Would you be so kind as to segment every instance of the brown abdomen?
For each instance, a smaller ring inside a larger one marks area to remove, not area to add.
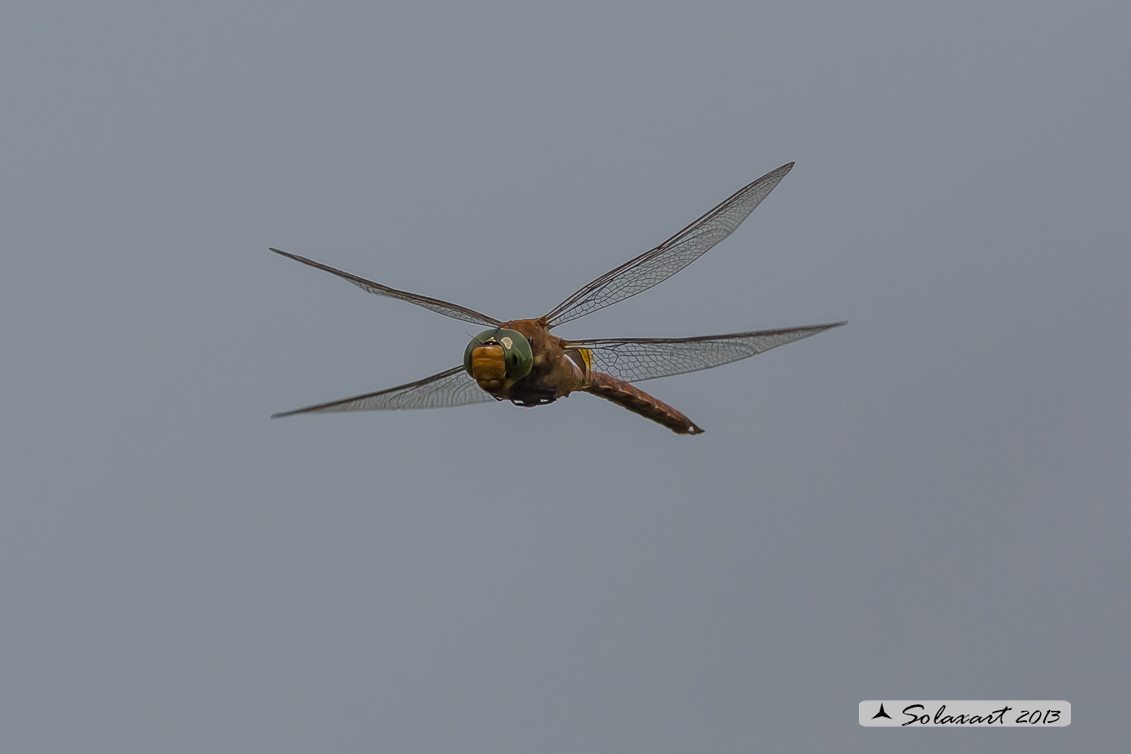
[[[627,382],[599,372],[590,371],[588,385],[582,389],[587,392],[610,401],[644,417],[667,427],[678,434],[698,434],[704,432],[683,414]]]

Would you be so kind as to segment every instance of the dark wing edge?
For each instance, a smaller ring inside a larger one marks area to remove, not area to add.
[[[847,322],[832,323],[789,328],[678,339],[608,339],[565,341],[563,347],[570,350],[579,350],[590,368],[629,382],[635,382],[703,370],[747,358],[846,324]]]
[[[711,210],[657,247],[608,272],[577,291],[544,317],[550,328],[586,315],[635,295],[656,285],[682,270],[732,233],[769,194],[793,167],[794,163],[790,162],[748,184]]]
[[[474,380],[459,366],[414,382],[377,392],[301,408],[272,415],[272,419],[307,413],[327,413],[380,410],[398,410],[458,406],[490,401],[492,397],[478,387]]]
[[[337,276],[372,294],[390,297],[412,303],[443,315],[459,320],[492,327],[498,327],[502,322],[460,305],[433,298],[394,289],[365,279],[298,255],[269,246],[270,251],[309,266]]]

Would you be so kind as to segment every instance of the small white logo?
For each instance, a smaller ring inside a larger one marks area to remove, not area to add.
[[[1065,700],[866,700],[859,703],[859,724],[868,727],[939,728],[983,728],[1014,727],[1043,728],[1068,726],[1071,721],[1071,705]]]

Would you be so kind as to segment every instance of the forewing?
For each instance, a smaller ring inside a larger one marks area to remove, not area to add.
[[[459,305],[428,297],[394,289],[356,276],[301,256],[283,251],[276,248],[270,248],[271,251],[304,264],[330,273],[348,281],[370,293],[403,300],[455,319],[493,327],[500,325],[500,321]]]
[[[415,382],[382,391],[315,405],[273,415],[274,419],[297,414],[381,410],[395,410],[442,407],[449,407],[491,401],[492,397],[478,387],[474,380],[460,366]]]
[[[634,382],[707,369],[750,357],[847,323],[837,323],[680,339],[641,339],[570,341],[564,343],[564,348],[580,350],[592,369],[629,382]]]
[[[792,162],[763,176],[740,190],[713,209],[656,248],[641,255],[595,280],[575,293],[545,317],[551,327],[576,319],[640,293],[676,274],[734,231],[794,166]]]

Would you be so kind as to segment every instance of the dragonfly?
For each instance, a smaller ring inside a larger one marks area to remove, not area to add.
[[[581,391],[611,402],[682,435],[696,435],[705,431],[680,412],[631,383],[707,369],[744,359],[847,323],[843,322],[685,338],[637,338],[565,340],[550,333],[552,329],[639,294],[678,273],[732,233],[771,192],[793,167],[792,161],[751,182],[663,243],[595,279],[538,319],[499,320],[457,304],[388,287],[298,255],[271,247],[273,252],[348,281],[367,292],[412,303],[449,317],[489,328],[473,338],[465,349],[463,363],[423,379],[388,389],[275,414],[272,418],[304,414],[445,407],[506,400],[523,407],[541,406]]]

